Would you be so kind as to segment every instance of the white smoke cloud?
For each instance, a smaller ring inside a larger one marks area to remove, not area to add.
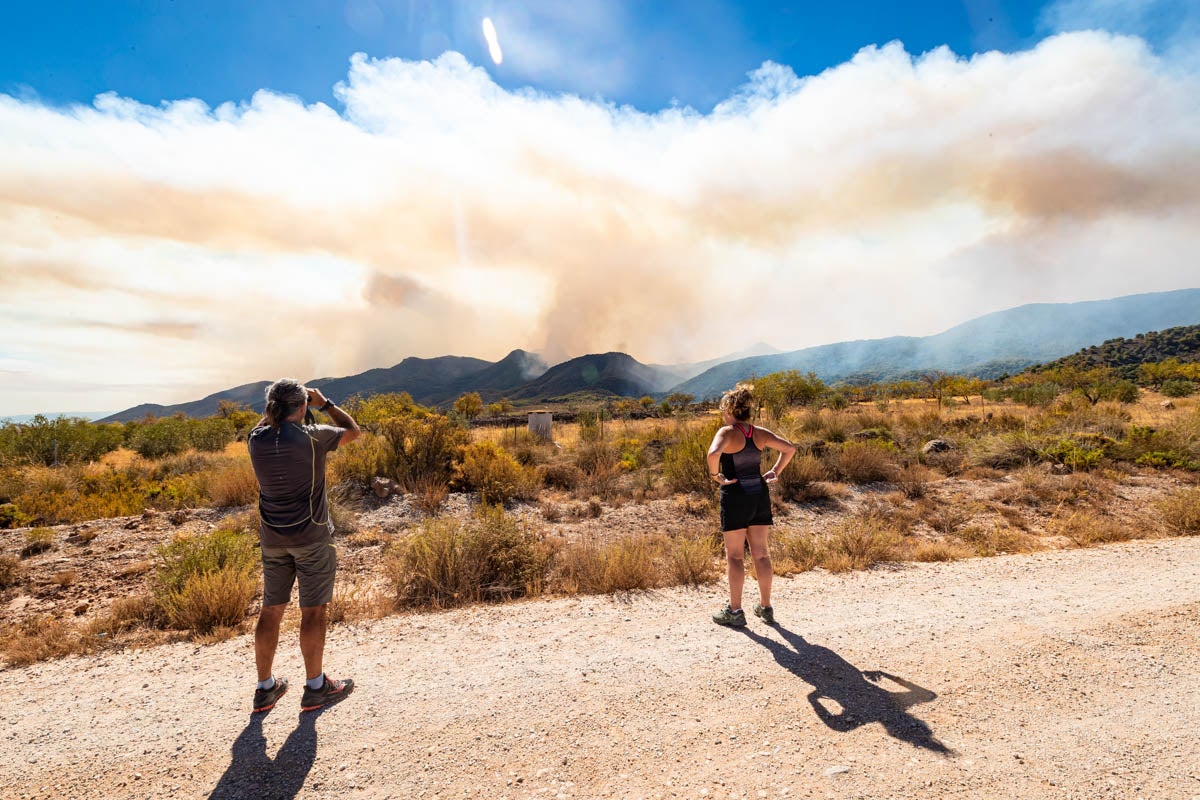
[[[282,375],[335,376],[392,364],[409,355],[463,354],[496,359],[515,346],[543,350],[551,359],[618,349],[657,363],[702,360],[764,341],[786,349],[852,338],[933,333],[978,314],[1029,301],[1067,301],[1197,285],[1193,256],[1200,244],[1200,80],[1135,37],[1081,31],[1052,37],[1026,52],[959,58],[943,48],[914,58],[897,43],[865,49],[845,64],[808,78],[769,62],[708,115],[681,108],[652,113],[568,95],[504,90],[454,52],[427,63],[356,56],[336,92],[344,111],[262,91],[245,104],[209,108],[191,99],[151,107],[106,94],[89,107],[55,108],[0,95],[0,336],[0,363],[37,366],[0,371],[2,413],[81,406],[63,387],[87,381],[95,407],[183,401],[226,386]]]

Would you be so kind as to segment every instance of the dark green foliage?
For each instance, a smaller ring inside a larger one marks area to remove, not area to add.
[[[1175,359],[1181,362],[1200,362],[1200,325],[1190,325],[1139,334],[1131,338],[1117,338],[1108,340],[1099,345],[1083,349],[1075,354],[1033,369],[1038,372],[1064,367],[1071,367],[1082,370],[1103,367],[1112,368],[1119,378],[1148,385],[1155,385],[1152,377],[1148,380],[1146,374],[1139,375],[1140,367],[1145,364]]]
[[[191,443],[188,421],[180,416],[140,424],[134,432],[129,442],[129,446],[144,458],[159,458],[180,453],[187,449]]]
[[[1196,384],[1189,380],[1181,379],[1170,379],[1163,382],[1161,390],[1164,395],[1177,398],[1189,396],[1196,391]]]
[[[95,424],[81,418],[59,417],[52,419],[39,415],[27,423],[6,423],[0,427],[0,464],[36,464],[45,465],[81,463],[93,461],[122,445],[123,431],[121,425]]]

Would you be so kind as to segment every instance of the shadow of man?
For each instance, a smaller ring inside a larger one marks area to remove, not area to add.
[[[247,725],[233,743],[231,763],[210,795],[208,800],[240,798],[251,798],[267,800],[291,800],[299,793],[315,761],[317,745],[315,722],[319,712],[300,713],[299,722],[272,761],[266,754],[266,739],[261,730],[266,714],[252,714]]]
[[[928,725],[906,711],[910,706],[930,701],[937,697],[935,693],[903,679],[879,670],[861,671],[828,648],[807,642],[803,637],[776,624],[776,628],[789,646],[756,633],[748,628],[735,629],[768,649],[778,663],[806,683],[814,687],[807,698],[817,716],[830,728],[839,732],[846,732],[874,722],[880,723],[890,736],[931,751],[953,756],[954,752],[936,739]],[[885,679],[902,687],[904,691],[889,691],[878,684]],[[824,701],[834,701],[841,710],[831,710]]]

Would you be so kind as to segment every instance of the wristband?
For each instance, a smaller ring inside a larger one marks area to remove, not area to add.
[[[324,412],[330,407],[336,405],[333,400],[327,399],[325,404],[317,409],[318,412]]]

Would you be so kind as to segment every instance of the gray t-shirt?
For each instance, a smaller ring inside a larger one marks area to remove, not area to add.
[[[249,452],[260,490],[259,510],[261,519],[260,540],[264,547],[298,547],[316,543],[332,535],[334,527],[329,515],[325,481],[326,454],[337,448],[343,428],[326,425],[301,425],[286,421],[277,429],[267,425],[256,427],[247,437]]]

